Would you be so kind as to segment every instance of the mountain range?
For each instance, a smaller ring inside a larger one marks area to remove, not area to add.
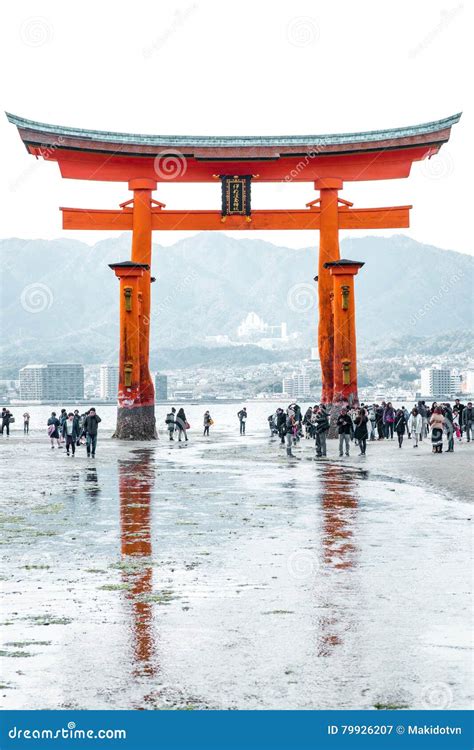
[[[252,310],[271,325],[286,321],[290,333],[299,333],[294,346],[303,347],[316,344],[317,316],[317,289],[313,279],[317,272],[318,246],[294,250],[257,239],[238,239],[219,233],[201,233],[166,247],[154,245],[152,273],[156,278],[152,291],[151,365],[157,368],[159,351],[165,349],[204,348],[206,337],[224,334],[234,337],[238,324]],[[3,377],[12,377],[11,372],[28,363],[51,361],[77,361],[89,364],[117,361],[118,339],[118,281],[107,264],[130,258],[130,235],[126,233],[118,237],[106,239],[91,246],[75,240],[25,240],[13,238],[0,241],[2,279],[0,287],[0,312],[2,324],[1,357]],[[344,239],[341,244],[341,256],[365,262],[355,281],[358,336],[360,349],[384,346],[383,342],[402,337],[419,342],[425,337],[452,336],[472,330],[472,303],[473,257],[419,243],[403,235],[386,238],[376,236]],[[248,347],[248,355],[255,361],[254,347]]]

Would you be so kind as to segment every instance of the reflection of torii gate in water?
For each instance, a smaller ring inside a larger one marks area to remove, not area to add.
[[[111,265],[120,280],[120,368],[116,438],[155,438],[154,409],[154,389],[149,370],[149,340],[152,230],[282,230],[311,229],[320,231],[318,276],[319,310],[318,340],[322,374],[322,401],[327,403],[345,400],[357,402],[357,375],[353,276],[363,264],[339,259],[339,229],[372,229],[409,227],[409,206],[357,209],[338,196],[344,182],[407,178],[413,162],[433,156],[449,138],[452,125],[460,120],[460,115],[417,126],[371,132],[318,136],[258,137],[153,136],[83,130],[38,123],[7,114],[9,121],[16,125],[29,154],[58,163],[63,178],[126,182],[134,197],[115,210],[62,209],[64,229],[107,230],[132,230],[131,262]],[[151,197],[159,182],[222,182],[222,210],[165,211],[165,206]],[[252,210],[250,200],[251,182],[312,182],[320,197],[299,210]]]

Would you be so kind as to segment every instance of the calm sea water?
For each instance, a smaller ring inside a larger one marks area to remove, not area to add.
[[[278,406],[287,406],[288,404],[270,400],[262,403],[222,404],[216,403],[193,405],[182,404],[191,427],[191,434],[194,429],[202,430],[204,412],[208,408],[214,421],[213,431],[226,432],[233,429],[238,430],[239,425],[237,413],[243,406],[247,406],[248,415],[247,429],[253,433],[267,431],[267,417],[276,410]],[[15,423],[11,425],[11,432],[23,431],[23,422],[22,415],[26,410],[30,415],[30,428],[32,432],[42,431],[46,432],[47,421],[53,410],[59,415],[61,407],[56,408],[50,405],[34,405],[26,406],[22,405],[9,407],[15,418]],[[96,405],[98,415],[102,418],[100,429],[110,430],[115,429],[117,409],[114,404]],[[156,404],[155,410],[157,429],[161,432],[166,431],[165,418],[173,404]],[[78,407],[81,413],[86,410],[83,405]],[[182,405],[178,403],[174,406],[178,409]],[[68,406],[66,410],[75,410]]]

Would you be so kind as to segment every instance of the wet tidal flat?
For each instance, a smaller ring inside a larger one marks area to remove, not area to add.
[[[2,445],[4,488],[0,509],[1,605],[0,694],[3,708],[42,709],[179,709],[470,708],[471,506],[461,499],[448,498],[430,487],[404,482],[363,462],[315,461],[312,441],[297,449],[298,460],[288,462],[278,443],[260,435],[240,439],[230,434],[170,447],[164,439],[153,443],[117,443],[102,433],[95,461],[86,458],[83,451],[73,459],[50,449],[44,439],[17,437]]]

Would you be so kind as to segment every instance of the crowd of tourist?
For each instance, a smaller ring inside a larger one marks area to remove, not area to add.
[[[455,439],[462,441],[464,435],[468,443],[471,441],[474,417],[472,402],[468,402],[467,406],[456,399],[454,404],[433,402],[430,407],[422,400],[409,411],[405,406],[394,408],[391,402],[368,405],[362,404],[356,408],[345,407],[337,410],[333,423],[339,439],[339,456],[349,456],[352,440],[359,449],[359,455],[366,455],[367,441],[384,440],[394,440],[396,435],[398,447],[402,448],[405,436],[412,441],[413,448],[417,448],[420,442],[431,437],[432,453],[441,453],[443,449],[443,438],[446,438],[447,452],[453,452]],[[330,430],[331,410],[327,405],[321,404],[308,407],[304,414],[297,403],[291,403],[286,410],[280,407],[268,417],[269,429],[272,436],[278,435],[282,444],[286,444],[286,450],[289,457],[293,456],[292,449],[302,438],[315,439],[316,457],[323,457],[327,456],[327,439]]]
[[[453,404],[432,402],[431,406],[421,400],[409,411],[404,405],[396,409],[390,401],[370,405],[362,404],[356,408],[340,407],[333,414],[331,407],[323,404],[310,406],[303,412],[298,403],[292,403],[285,409],[280,407],[267,418],[271,437],[278,436],[289,457],[293,456],[292,448],[302,439],[315,440],[316,457],[326,457],[331,425],[338,438],[339,457],[349,456],[352,443],[359,448],[359,455],[365,455],[369,441],[396,440],[398,447],[402,448],[405,439],[410,440],[413,448],[418,448],[420,441],[431,439],[432,453],[442,453],[445,439],[446,452],[454,452],[455,440],[471,442],[474,419],[472,401],[465,405],[457,398]],[[51,448],[66,449],[66,455],[75,455],[76,448],[85,445],[87,456],[95,457],[100,418],[93,407],[81,414],[78,409],[69,412],[63,407],[58,414],[54,410],[47,421],[46,428]],[[169,441],[187,442],[190,426],[183,407],[172,407],[165,417],[164,422]],[[16,421],[9,409],[4,407],[1,414],[1,435],[10,433],[10,425]],[[210,428],[214,423],[209,410],[205,410],[202,420],[202,433],[204,437],[210,437]],[[240,437],[246,435],[247,408],[243,407],[237,413]],[[29,434],[30,424],[30,414],[26,411],[23,415],[23,431],[25,435]]]
[[[98,433],[98,426],[101,420],[94,407],[81,414],[78,409],[68,412],[65,408],[61,408],[59,415],[53,410],[45,426],[52,450],[65,448],[67,456],[75,456],[76,447],[85,445],[87,456],[95,457]],[[1,415],[1,435],[5,432],[8,437],[10,433],[10,425],[16,421],[9,408],[3,407]],[[23,415],[23,433],[28,436],[30,428],[30,414],[26,411]]]

